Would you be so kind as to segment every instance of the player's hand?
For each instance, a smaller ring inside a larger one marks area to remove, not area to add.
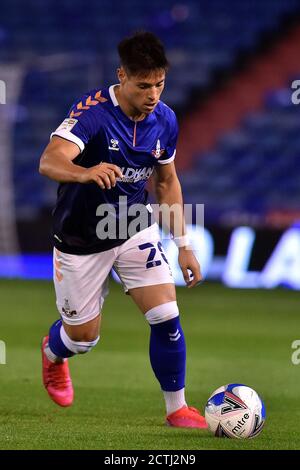
[[[123,176],[121,170],[118,166],[110,163],[101,162],[100,164],[84,170],[80,176],[79,181],[81,183],[90,183],[94,182],[99,185],[100,189],[110,189],[116,185],[116,178],[122,178]]]
[[[201,273],[200,266],[192,250],[188,247],[179,248],[179,254],[178,261],[183,274],[184,279],[189,289],[193,287],[203,280]]]

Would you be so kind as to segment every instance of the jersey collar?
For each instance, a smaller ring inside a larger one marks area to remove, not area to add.
[[[115,94],[114,87],[118,85],[116,84],[114,84],[109,87],[109,94],[112,102],[115,107],[118,106],[119,106],[119,104],[116,98]]]

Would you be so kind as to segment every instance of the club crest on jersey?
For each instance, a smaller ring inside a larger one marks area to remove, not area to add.
[[[159,159],[163,154],[165,150],[161,148],[160,140],[159,139],[157,140],[156,149],[154,150],[152,150],[152,154],[155,158]]]

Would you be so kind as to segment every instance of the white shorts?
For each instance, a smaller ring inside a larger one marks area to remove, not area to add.
[[[172,274],[160,241],[159,229],[156,223],[135,235],[118,247],[103,252],[87,255],[76,255],[63,253],[54,248],[53,262],[54,268],[54,281],[56,293],[56,304],[61,316],[65,323],[72,325],[79,325],[92,320],[100,313],[105,299],[108,293],[108,280],[110,271],[113,267],[122,281],[125,292],[133,288],[169,283],[174,283]]]

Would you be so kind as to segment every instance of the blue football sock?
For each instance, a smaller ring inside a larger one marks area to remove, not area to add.
[[[66,358],[74,356],[74,353],[68,349],[61,339],[61,335],[60,332],[62,325],[62,321],[58,319],[51,327],[49,331],[49,340],[48,344],[50,349],[53,354],[60,358]]]
[[[179,316],[178,316],[170,320],[156,324],[151,324],[150,349],[150,359],[153,370],[160,384],[163,391],[176,391],[184,388],[185,384],[186,349],[183,331],[180,324]]]

